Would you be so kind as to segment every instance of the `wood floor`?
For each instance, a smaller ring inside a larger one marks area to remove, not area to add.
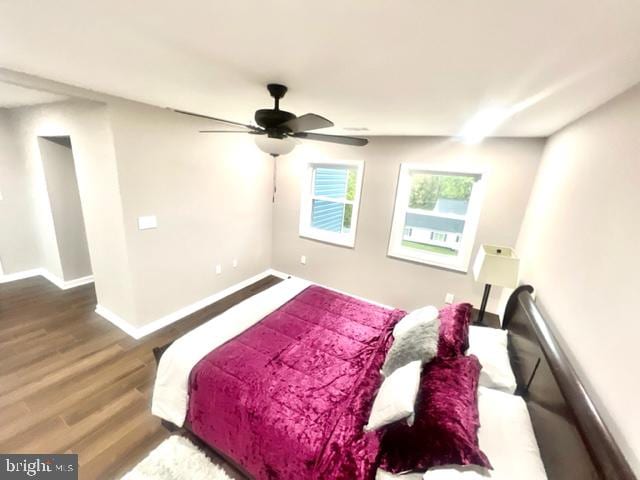
[[[96,299],[93,284],[63,291],[40,277],[0,285],[0,453],[78,453],[80,479],[114,479],[126,472],[169,434],[150,413],[150,399],[155,373],[152,348],[166,344],[246,298],[279,282],[277,277],[268,277],[178,322],[139,340],[135,340],[95,313]]]

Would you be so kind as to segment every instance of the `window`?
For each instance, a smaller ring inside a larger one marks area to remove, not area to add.
[[[431,240],[435,241],[442,242],[446,241],[447,235],[446,233],[436,232],[431,231]]]
[[[472,250],[479,216],[482,193],[482,177],[481,173],[441,171],[430,169],[420,165],[401,164],[395,208],[388,252],[389,256],[415,261],[460,271],[467,271]]]
[[[300,236],[351,247],[355,245],[355,236],[362,180],[363,166],[363,161],[341,161],[337,162],[307,163],[302,189],[300,215]]]

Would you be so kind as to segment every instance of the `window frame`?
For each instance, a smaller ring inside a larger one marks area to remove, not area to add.
[[[444,168],[427,164],[401,163],[398,179],[387,255],[391,257],[460,272],[468,273],[471,256],[475,242],[488,174],[483,170],[468,168]],[[411,210],[417,210],[409,207],[411,187],[411,172],[418,172],[437,175],[475,176],[479,178],[474,184],[469,200],[469,206],[466,215],[446,214],[434,214],[434,216],[464,220],[465,224],[461,237],[460,246],[458,255],[447,258],[447,255],[404,247],[402,243],[406,213]]]
[[[346,247],[354,248],[358,221],[364,171],[364,160],[308,160],[304,168],[301,188],[299,226],[299,236],[305,238]],[[315,168],[322,167],[337,167],[356,168],[356,186],[353,200],[343,200],[330,197],[315,195],[313,190]],[[349,232],[332,232],[312,227],[311,222],[313,200],[319,200],[348,205],[352,205],[351,224]]]

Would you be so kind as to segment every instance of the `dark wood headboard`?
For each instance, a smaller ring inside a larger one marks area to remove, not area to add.
[[[509,346],[511,362],[518,382],[518,391],[526,400],[549,480],[637,480],[635,476],[562,349],[550,330],[547,322],[537,307],[532,297],[533,287],[525,285],[517,288],[510,297],[505,310],[503,327],[509,331]]]

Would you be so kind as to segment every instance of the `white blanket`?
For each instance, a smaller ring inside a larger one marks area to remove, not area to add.
[[[152,401],[152,413],[179,426],[183,426],[188,408],[188,383],[191,370],[205,356],[216,348],[235,337],[287,302],[311,284],[307,281],[295,278],[290,278],[238,304],[176,340],[163,354],[158,366]]]

